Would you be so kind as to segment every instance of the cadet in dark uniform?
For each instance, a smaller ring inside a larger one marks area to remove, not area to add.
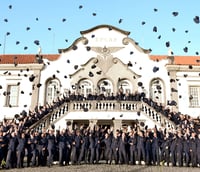
[[[60,134],[56,137],[59,137],[57,139],[58,143],[59,155],[59,165],[61,166],[65,165],[62,163],[64,163],[66,150],[66,140],[65,131],[62,130],[61,132],[60,130]]]
[[[51,167],[53,160],[55,148],[55,139],[54,130],[52,129],[50,129],[48,134],[47,137],[47,146],[48,154],[47,163],[48,167]]]
[[[41,133],[38,139],[37,149],[38,151],[38,166],[44,166],[46,165],[47,157],[47,142],[46,133],[44,132],[42,133]]]
[[[82,136],[81,138],[80,132],[81,131],[77,130],[75,132],[74,138],[73,136],[72,147],[71,158],[71,162],[72,164],[76,164],[78,161],[79,156],[80,152],[81,144]]]
[[[161,160],[167,163],[167,166],[169,166],[170,158],[170,151],[171,139],[168,132],[167,134],[166,132],[166,136],[165,134],[164,139],[161,145],[162,149],[161,158],[162,156]]]
[[[114,156],[115,165],[116,164],[120,163],[119,162],[119,130],[117,130],[116,133],[115,132],[112,138],[111,145],[110,158],[110,162],[112,162]]]
[[[78,161],[78,164],[80,164],[82,160],[86,163],[88,163],[89,158],[88,160],[88,158],[89,154],[88,156],[89,152],[89,140],[88,131],[86,130],[83,131],[83,136],[81,142],[81,146],[80,153]]]
[[[141,162],[142,160],[145,161],[145,140],[143,132],[140,130],[138,130],[137,143],[137,152],[138,158],[137,156],[139,165],[141,165]]]
[[[197,142],[196,133],[193,131],[191,135],[190,142],[189,146],[190,144],[190,155],[191,159],[192,167],[196,167],[197,165]]]
[[[183,145],[183,159],[186,165],[186,167],[189,167],[189,162],[190,158],[189,153],[189,144],[190,140],[189,142],[189,136],[185,135],[184,134]]]
[[[95,138],[94,133],[92,130],[89,135],[89,146],[90,156],[89,163],[92,164],[94,163],[95,155]]]
[[[18,142],[18,145],[16,149],[17,153],[16,151],[17,155],[17,168],[22,168],[24,167],[23,162],[24,164],[25,149],[27,145],[27,140],[25,136],[25,133],[21,133],[20,135],[20,132],[17,138]]]
[[[127,139],[126,134],[123,132],[122,132],[120,137],[119,140],[119,158],[120,164],[128,164],[126,148],[128,142]]]
[[[178,166],[182,167],[183,165],[183,155],[182,157],[183,153],[183,140],[181,130],[180,132],[179,130],[178,135],[176,142],[176,152],[177,158]]]
[[[198,134],[197,141],[197,163],[200,168],[200,134]]]
[[[171,158],[172,166],[176,166],[176,141],[177,137],[176,133],[173,133],[173,137],[171,143],[170,150],[171,154]]]
[[[36,139],[35,134],[33,131],[30,135],[30,137],[28,139],[27,144],[29,145],[28,154],[28,158],[29,158],[28,162],[29,160],[28,165],[31,161],[31,167],[37,166],[36,165],[36,160],[37,148],[36,150],[37,144],[37,137]]]
[[[105,150],[104,154],[105,156],[106,164],[109,164],[107,163],[111,164],[111,161],[108,160],[110,160],[109,155],[110,157],[111,145],[111,138],[110,134],[106,133],[105,132],[105,137],[102,141],[103,144],[104,142],[105,146]]]
[[[145,160],[145,164],[147,165],[151,165],[152,159],[152,141],[151,134],[153,134],[149,131],[146,131],[145,134],[145,157],[146,155]]]
[[[16,134],[14,131],[8,134],[8,136],[9,143],[8,144],[8,149],[6,161],[6,169],[14,168],[16,164],[16,153],[17,139]]]
[[[155,130],[154,132],[152,142],[152,152],[153,164],[155,165],[157,165],[155,164],[160,165],[160,152],[159,154],[160,149],[160,145],[158,144],[160,144],[160,140],[157,136],[157,132]]]

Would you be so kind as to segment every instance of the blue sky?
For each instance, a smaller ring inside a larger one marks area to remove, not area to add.
[[[0,54],[37,54],[38,46],[34,42],[35,40],[39,40],[43,54],[57,54],[59,48],[65,48],[71,45],[75,40],[81,36],[80,32],[102,24],[109,24],[124,30],[132,32],[129,36],[137,42],[143,48],[152,50],[151,54],[156,55],[167,55],[169,46],[168,48],[165,43],[169,41],[170,47],[175,55],[195,55],[200,54],[200,24],[194,22],[195,16],[200,16],[200,0],[0,0]],[[157,32],[153,32],[153,27],[157,27]],[[183,50],[185,47],[189,48],[187,52]],[[172,15],[173,12],[177,12],[177,16]],[[145,21],[145,25],[141,23]],[[93,13],[97,14],[94,17]],[[122,19],[121,23],[118,22]]]

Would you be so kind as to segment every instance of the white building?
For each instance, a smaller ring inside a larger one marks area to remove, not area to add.
[[[200,97],[200,68],[199,64],[200,60],[200,56],[176,56],[171,54],[167,55],[151,55],[149,50],[146,50],[139,46],[133,39],[129,37],[130,32],[125,31],[110,25],[100,25],[85,31],[81,31],[81,37],[76,39],[71,46],[63,49],[59,49],[59,54],[41,54],[33,55],[27,54],[19,55],[15,54],[11,55],[0,55],[0,81],[1,85],[0,94],[0,104],[1,108],[0,117],[0,121],[4,118],[12,118],[15,114],[19,114],[22,110],[33,110],[36,105],[43,105],[51,102],[56,98],[69,91],[81,94],[85,96],[89,94],[105,94],[106,96],[113,93],[115,95],[121,88],[126,93],[145,92],[146,97],[150,98],[156,102],[160,103],[164,106],[168,106],[169,102],[175,101],[176,105],[170,107],[172,111],[179,112],[190,115],[194,118],[199,117]],[[89,124],[92,122],[104,124],[112,124],[111,119],[115,119],[115,125],[128,121],[140,120],[151,126],[155,125],[155,120],[152,120],[143,110],[140,116],[136,115],[139,109],[140,111],[143,105],[140,104],[137,108],[130,111],[119,109],[101,111],[98,109],[91,108],[87,113],[79,110],[69,110],[52,122],[58,127],[63,127],[68,120],[85,122]]]

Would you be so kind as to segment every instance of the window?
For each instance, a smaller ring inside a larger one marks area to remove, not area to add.
[[[79,84],[80,92],[80,93],[86,97],[87,97],[88,94],[92,94],[92,89],[93,91],[92,86],[92,85],[91,81],[87,80],[82,80],[82,82],[81,80]]]
[[[132,91],[131,87],[131,83],[127,80],[121,80],[120,82],[119,80],[118,86],[119,84],[119,88],[118,89],[122,90],[124,94],[125,93],[131,93]]]
[[[196,86],[190,86],[189,89],[189,96],[190,106],[191,106],[195,107],[200,106],[200,87]]]
[[[53,102],[54,99],[58,96],[59,96],[60,90],[59,81],[56,79],[52,80],[50,80],[47,82],[46,89],[46,102],[49,103]]]
[[[150,86],[150,97],[153,101],[161,103],[164,103],[164,86],[163,82],[159,79],[155,79],[151,81]]]
[[[108,95],[112,93],[113,91],[113,87],[111,81],[110,81],[106,79],[105,80],[101,80],[98,84],[98,89],[100,94]]]
[[[7,89],[6,100],[6,106],[13,106],[11,107],[15,106],[14,107],[18,106],[19,92],[19,86],[17,85],[8,85]]]

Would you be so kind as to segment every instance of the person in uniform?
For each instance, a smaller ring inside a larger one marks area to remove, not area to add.
[[[128,164],[128,159],[126,149],[128,141],[127,142],[127,137],[125,132],[121,132],[121,135],[119,139],[119,160],[120,164]]]
[[[189,144],[190,146],[190,155],[191,159],[192,167],[196,167],[197,165],[197,141],[196,134],[193,130],[192,132]]]
[[[47,148],[48,152],[47,163],[48,167],[51,167],[53,162],[54,153],[55,149],[55,142],[56,142],[54,133],[54,129],[50,129],[47,136]]]
[[[38,166],[44,166],[46,165],[47,157],[47,141],[46,134],[47,133],[44,132],[40,133],[38,140],[37,148],[38,152]]]
[[[6,160],[6,169],[10,169],[16,167],[16,153],[17,141],[16,132],[11,129],[10,134],[9,132],[7,136],[9,141],[8,144],[8,150]]]
[[[24,163],[25,149],[27,145],[27,140],[24,132],[20,133],[19,133],[17,137],[18,143],[18,145],[16,149],[17,153],[16,151],[17,155],[17,168],[22,168],[24,167]]]

